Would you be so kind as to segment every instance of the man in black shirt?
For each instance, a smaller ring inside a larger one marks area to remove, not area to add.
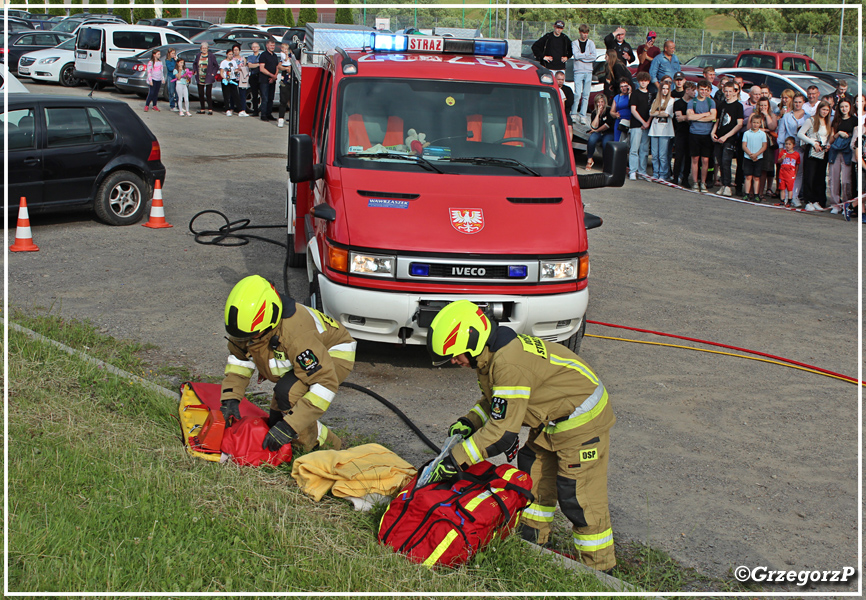
[[[726,101],[718,106],[717,119],[711,132],[711,138],[714,144],[714,152],[716,163],[721,169],[721,182],[722,188],[719,193],[723,196],[732,196],[732,177],[731,173],[732,161],[737,152],[737,148],[740,143],[740,134],[743,124],[743,105],[739,102],[735,84],[727,80],[722,87]]]
[[[635,60],[635,55],[629,43],[625,41],[626,30],[621,26],[608,35],[603,39],[607,50],[613,49],[616,50],[618,60],[627,66]]]
[[[278,65],[280,61],[278,56],[274,53],[275,45],[275,40],[272,38],[266,42],[266,51],[262,52],[259,57],[259,76],[261,100],[261,109],[260,118],[264,121],[274,120],[271,115],[276,86]]]
[[[687,118],[687,103],[695,97],[696,87],[693,82],[686,81],[683,86],[683,97],[674,102],[674,128],[675,132],[674,147],[674,155],[673,182],[689,189],[689,181],[691,157],[689,145],[689,122]]]
[[[563,34],[565,23],[561,20],[556,20],[553,31],[546,34],[537,40],[532,46],[532,51],[537,60],[544,66],[552,70],[564,70],[568,59],[572,53],[572,42],[567,35]]]

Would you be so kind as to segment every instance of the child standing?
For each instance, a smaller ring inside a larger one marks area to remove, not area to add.
[[[647,161],[649,152],[649,129],[652,119],[650,115],[651,102],[648,87],[651,80],[648,72],[638,72],[636,78],[639,87],[632,92],[629,101],[631,116],[629,132],[630,142],[629,167],[629,180],[636,180],[637,175],[646,176]]]
[[[193,72],[186,67],[184,59],[178,58],[176,62],[176,67],[173,72],[173,76],[176,80],[176,93],[178,102],[179,116],[191,116],[189,109],[189,86],[193,76]]]
[[[174,78],[173,74],[176,68],[176,49],[172,48],[168,48],[165,63],[165,70],[170,111],[174,112],[178,112],[177,104],[176,81]]]
[[[744,163],[743,168],[745,179],[745,190],[744,201],[760,202],[759,190],[760,178],[763,166],[762,157],[768,146],[766,134],[761,129],[764,119],[758,114],[753,114],[749,120],[750,129],[743,136],[742,146],[744,153]],[[749,194],[754,188],[754,195]]]
[[[249,116],[245,109],[248,90],[250,89],[250,71],[245,58],[240,55],[240,45],[233,45],[233,59],[236,65],[236,69],[239,97],[239,117],[247,117]]]
[[[780,151],[777,162],[781,165],[779,175],[779,190],[781,199],[780,204],[790,208],[793,198],[793,189],[796,176],[800,161],[800,155],[796,151],[796,141],[794,137],[788,136],[784,143],[784,150]]]
[[[155,111],[159,111],[157,104],[160,87],[164,79],[164,75],[163,64],[160,59],[162,53],[158,50],[153,50],[151,59],[147,65],[146,79],[149,86],[149,91],[144,110],[146,113],[151,102]]]

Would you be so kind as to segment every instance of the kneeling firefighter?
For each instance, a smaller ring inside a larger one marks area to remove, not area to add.
[[[616,421],[607,392],[596,374],[585,362],[563,345],[520,334],[491,320],[478,306],[466,300],[459,300],[444,307],[433,320],[428,331],[428,350],[436,366],[446,362],[475,369],[483,396],[470,412],[450,427],[449,435],[460,434],[465,438],[435,470],[434,479],[446,480],[457,475],[458,470],[504,452],[510,462],[517,454],[517,467],[532,476],[535,501],[521,515],[521,536],[540,545],[548,542],[557,501],[562,511],[573,525],[573,540],[580,560],[590,567],[605,571],[615,567],[614,545],[608,507],[607,478],[609,430]],[[527,444],[518,451],[518,435],[522,426],[530,427]]]
[[[341,449],[341,439],[318,421],[333,400],[340,384],[354,368],[356,343],[348,332],[331,318],[312,308],[298,304],[290,298],[281,296],[272,283],[257,274],[239,281],[229,294],[225,308],[225,325],[229,338],[229,356],[222,385],[221,410],[228,425],[240,417],[239,406],[255,369],[259,370],[259,383],[266,379],[275,383],[269,418],[270,428],[262,447],[274,451],[296,439],[308,451],[329,443],[334,449]]]

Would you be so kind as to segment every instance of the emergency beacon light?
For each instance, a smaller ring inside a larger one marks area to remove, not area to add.
[[[446,53],[451,54],[462,54],[484,56],[495,58],[501,58],[506,56],[508,52],[508,44],[506,40],[479,39],[468,39],[434,36],[372,33],[372,48],[374,52]]]

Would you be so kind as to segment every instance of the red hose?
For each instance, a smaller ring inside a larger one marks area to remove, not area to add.
[[[587,323],[610,327],[614,328],[618,328],[668,337],[725,348],[757,355],[768,358],[807,368],[841,378],[853,383],[859,383],[856,378],[838,373],[812,365],[758,351],[751,350],[735,346],[694,338],[659,332],[651,330],[607,323],[587,319]]]

